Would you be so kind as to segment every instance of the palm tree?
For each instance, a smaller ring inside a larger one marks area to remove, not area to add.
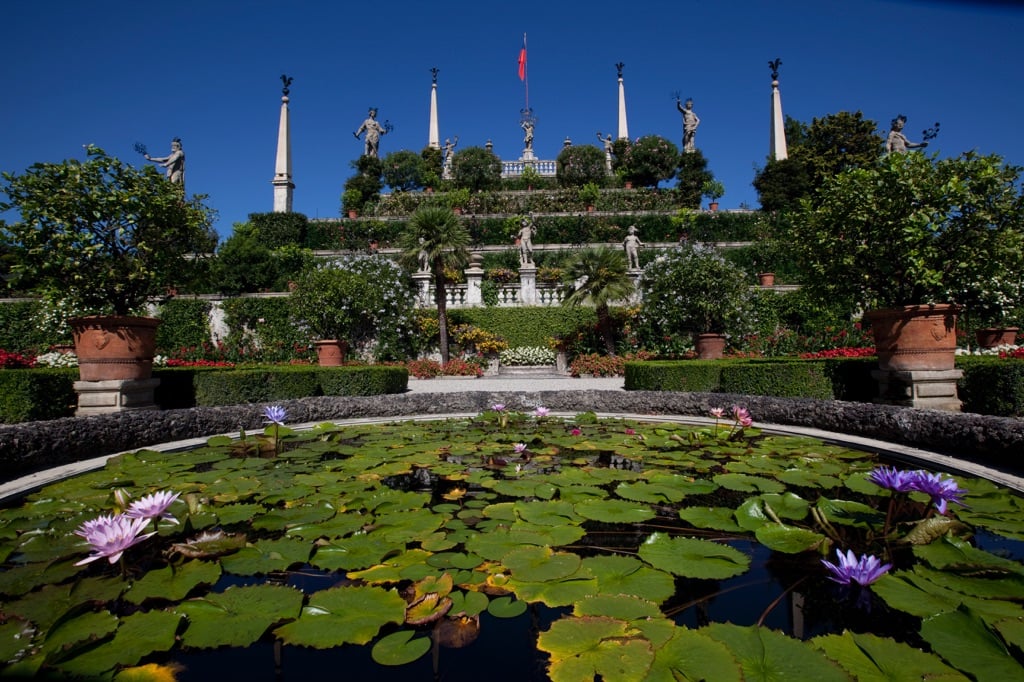
[[[615,355],[615,342],[609,308],[611,302],[628,300],[633,294],[635,290],[634,282],[627,272],[626,260],[620,252],[606,247],[582,251],[568,265],[565,278],[568,286],[573,291],[562,301],[565,306],[594,305],[598,319],[598,328],[601,333],[608,355]]]
[[[445,283],[444,271],[446,267],[463,268],[469,260],[468,246],[470,242],[470,234],[451,209],[434,206],[419,208],[411,217],[408,228],[400,237],[400,245],[403,251],[401,259],[408,264],[419,264],[423,256],[435,281],[435,301],[438,313],[441,357],[443,363],[449,362],[449,349]]]

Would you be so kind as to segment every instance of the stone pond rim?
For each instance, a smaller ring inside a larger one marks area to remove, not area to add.
[[[360,418],[399,418],[481,412],[500,402],[515,410],[530,411],[539,404],[557,412],[587,412],[633,415],[707,417],[709,408],[739,404],[748,408],[757,425],[794,426],[871,439],[925,450],[981,465],[1015,476],[1024,476],[1024,419],[839,401],[707,393],[604,390],[477,390],[447,393],[410,393],[360,397],[319,397],[273,402],[287,408],[289,424]],[[261,405],[252,404],[157,411],[130,411],[104,415],[5,425],[0,425],[0,469],[3,481],[118,452],[217,434],[261,431],[264,427]]]

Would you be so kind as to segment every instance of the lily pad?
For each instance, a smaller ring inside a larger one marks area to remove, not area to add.
[[[502,557],[501,561],[504,566],[508,568],[515,580],[525,582],[540,582],[553,581],[568,577],[576,572],[582,563],[581,558],[576,554],[561,552],[554,552],[550,547],[532,546],[526,546],[511,551]]]
[[[298,618],[304,595],[298,590],[284,586],[268,585],[253,585],[230,588],[220,593],[215,593],[180,603],[174,611],[189,618],[189,626],[182,635],[185,645],[201,648],[213,648],[221,646],[245,647],[259,639],[268,628],[277,623]]]
[[[725,645],[742,666],[744,680],[752,682],[770,682],[783,679],[796,680],[813,680],[817,682],[849,682],[849,676],[837,665],[807,643],[786,636],[781,633],[763,627],[753,626],[744,627],[726,623],[713,623],[700,631]]]
[[[858,680],[884,680],[894,682],[918,682],[924,679],[942,682],[965,682],[969,679],[946,664],[937,656],[904,643],[866,633],[855,633],[847,631],[840,635],[831,635],[814,638],[811,643],[840,665]]]
[[[220,563],[193,560],[178,566],[172,566],[149,571],[139,580],[132,584],[124,596],[127,601],[138,605],[151,598],[177,601],[186,597],[193,589],[202,584],[209,585],[216,583],[221,574]]]
[[[744,573],[749,568],[750,560],[744,553],[726,545],[711,541],[691,538],[673,537],[663,533],[654,533],[646,539],[639,549],[640,558],[656,568],[677,575],[694,578],[713,579],[723,579]]]
[[[647,672],[654,660],[654,652],[648,640],[638,637],[639,632],[624,621],[605,617],[571,617],[555,621],[549,630],[539,633],[537,646],[540,650],[548,652],[552,658],[547,672],[554,682],[577,682],[598,677],[609,682],[640,682],[646,678]]]
[[[758,541],[772,550],[789,554],[794,554],[819,548],[827,539],[824,535],[802,528],[781,524],[767,524],[758,528],[755,532]]]
[[[387,636],[378,641],[371,650],[371,654],[374,661],[382,665],[397,666],[413,662],[429,651],[431,647],[431,640],[427,637],[415,637],[416,633],[412,631],[398,631]]]
[[[304,608],[298,620],[285,624],[274,631],[285,643],[322,649],[340,646],[347,643],[364,644],[373,639],[382,627],[390,623],[399,624],[405,622],[406,602],[393,590],[386,590],[376,587],[358,586],[354,587],[337,587],[315,593],[309,597],[309,605]]]
[[[655,512],[645,505],[623,500],[608,499],[610,500],[586,500],[576,503],[575,510],[581,516],[587,519],[608,523],[636,523],[650,520],[656,516]]]

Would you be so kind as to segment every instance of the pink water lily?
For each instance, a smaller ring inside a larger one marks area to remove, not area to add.
[[[709,413],[717,419],[724,417],[724,408],[720,407],[710,408]]]
[[[171,504],[178,499],[180,494],[167,491],[160,491],[141,498],[131,504],[125,515],[131,518],[150,519],[166,519],[177,525],[177,519],[167,511]]]
[[[534,417],[541,418],[549,416],[549,409],[542,406],[537,406],[534,411]]]
[[[740,406],[734,405],[732,408],[734,419],[740,425],[744,427],[748,427],[752,425],[753,421],[747,409]]]
[[[85,564],[105,557],[111,565],[119,560],[125,550],[155,534],[155,532],[141,534],[149,522],[147,518],[132,518],[125,515],[104,515],[86,522],[74,533],[86,539],[91,546],[92,554],[74,565],[76,566]]]
[[[513,447],[514,453],[520,454],[524,452],[527,448],[527,443],[516,443]]]

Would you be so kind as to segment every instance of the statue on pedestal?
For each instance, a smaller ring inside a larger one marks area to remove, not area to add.
[[[148,161],[156,162],[166,169],[166,176],[168,180],[183,187],[184,183],[185,161],[185,157],[180,138],[175,137],[171,143],[171,153],[165,157],[151,157],[147,153],[143,153],[144,158]]]
[[[695,149],[694,141],[696,131],[700,123],[700,119],[693,111],[693,102],[691,98],[687,100],[684,107],[678,96],[676,99],[678,111],[682,114],[683,130],[683,152],[693,152]]]
[[[602,142],[605,154],[606,168],[607,173],[611,174],[612,170],[612,161],[613,139],[610,133],[604,138],[600,132],[597,132],[598,139]]]
[[[627,268],[630,270],[640,270],[638,251],[643,244],[637,235],[637,229],[634,224],[628,227],[628,234],[624,241],[624,247],[627,257]]]
[[[524,149],[532,152],[534,136],[534,122],[528,118],[521,121],[521,127],[524,131]]]
[[[459,138],[456,135],[453,143],[450,138],[446,138],[445,142],[442,148],[443,159],[442,170],[442,177],[445,179],[450,179],[453,159],[454,148],[457,146]]]
[[[377,108],[370,108],[368,114],[368,118],[364,120],[358,130],[353,133],[356,139],[359,139],[361,134],[365,132],[365,138],[364,155],[378,158],[379,142],[380,136],[385,134],[390,131],[391,126],[386,123],[383,125],[376,120],[377,114]]]
[[[526,217],[521,220],[521,225],[520,230],[516,233],[516,238],[519,245],[520,261],[521,266],[533,266],[534,264],[532,256],[533,252],[532,237],[536,232],[536,226],[531,217]]]
[[[891,153],[898,152],[905,152],[911,148],[923,148],[928,146],[927,142],[916,143],[910,142],[902,132],[906,122],[906,116],[900,114],[891,121],[891,128],[887,138],[886,147],[887,152]]]

